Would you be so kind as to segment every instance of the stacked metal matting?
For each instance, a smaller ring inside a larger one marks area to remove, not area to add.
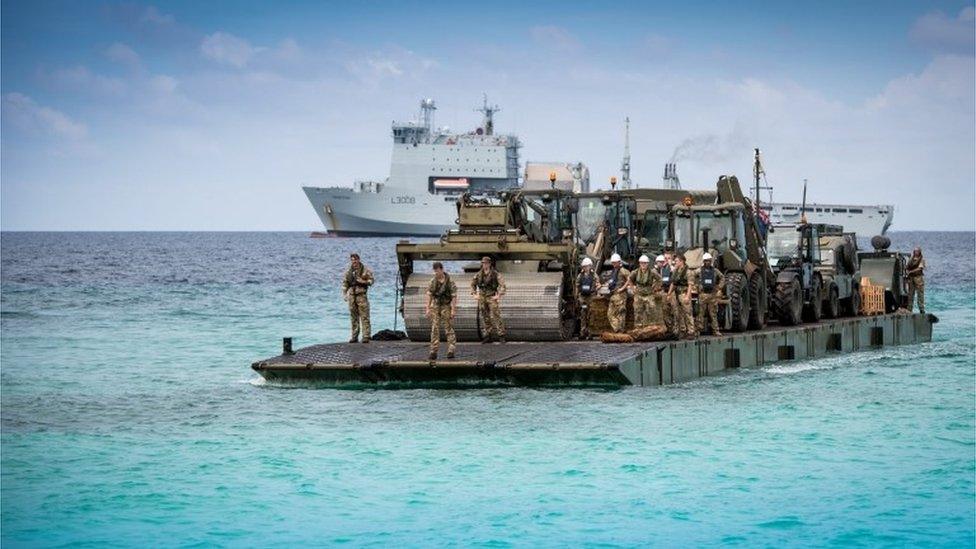
[[[506,338],[511,341],[551,341],[564,339],[562,332],[563,328],[560,311],[562,273],[508,273],[503,275],[507,289],[500,302],[506,331]],[[424,314],[426,295],[432,275],[426,274],[413,274],[408,278],[404,293],[404,320],[408,337],[414,341],[430,341],[430,321]],[[459,341],[476,341],[481,339],[480,332],[481,328],[476,298],[471,295],[470,286],[474,273],[459,273],[451,276],[458,288],[459,296],[454,328]]]
[[[740,367],[752,367],[785,360],[802,360],[898,345],[915,344],[931,340],[933,324],[939,320],[932,315],[897,313],[878,316],[828,320],[819,323],[787,328],[775,327],[760,331],[687,341],[623,344],[603,344],[599,342],[523,342],[485,345],[468,343],[459,345],[456,359],[427,360],[427,344],[403,341],[356,344],[341,343],[316,345],[254,363],[251,368],[270,381],[308,381],[331,387],[448,387],[487,386],[589,386],[662,385],[681,382]]]

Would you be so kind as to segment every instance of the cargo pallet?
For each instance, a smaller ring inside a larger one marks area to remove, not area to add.
[[[368,344],[335,343],[315,345],[253,363],[252,368],[269,381],[314,383],[321,386],[343,388],[475,387],[492,386],[591,387],[657,386],[683,382],[735,369],[761,366],[782,361],[815,359],[827,356],[930,341],[936,317],[930,314],[895,313],[875,316],[834,319],[793,327],[770,327],[763,330],[690,340],[621,344],[605,344],[598,341],[532,342],[511,342],[503,344],[460,343],[455,359],[446,359],[443,343],[441,359],[429,361],[427,343],[403,341],[374,341]]]

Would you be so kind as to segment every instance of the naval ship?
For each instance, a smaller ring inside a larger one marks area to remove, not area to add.
[[[497,105],[489,105],[485,96],[483,105],[475,110],[483,115],[480,126],[468,133],[452,133],[445,128],[434,128],[435,101],[422,99],[419,120],[392,124],[393,149],[389,177],[384,181],[355,181],[352,187],[303,187],[305,194],[330,235],[353,236],[439,236],[454,225],[457,215],[456,199],[462,194],[487,195],[524,185],[528,188],[541,183],[533,180],[519,178],[519,150],[522,144],[516,135],[497,135],[494,130],[494,115],[501,110]],[[582,163],[526,163],[526,175],[555,172],[557,176],[556,187],[581,192],[589,191],[589,171]],[[546,174],[545,184],[550,185]]]

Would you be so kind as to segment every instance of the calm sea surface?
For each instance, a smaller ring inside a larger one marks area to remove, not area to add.
[[[393,326],[394,239],[311,239],[296,233],[3,233],[0,344],[2,396],[0,539],[4,546],[103,545],[132,546],[210,545],[255,546],[308,544],[546,546],[585,545],[910,546],[973,547],[974,537],[976,337],[973,233],[893,233],[896,248],[925,247],[929,267],[927,308],[941,318],[930,344],[765,367],[661,389],[581,390],[345,391],[263,385],[249,367],[251,361],[278,353],[282,336],[294,336],[298,346],[348,338],[348,319],[338,288],[348,251],[359,250],[379,280],[372,294],[374,330]]]

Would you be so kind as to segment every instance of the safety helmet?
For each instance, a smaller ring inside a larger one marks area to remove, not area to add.
[[[651,261],[650,260],[647,255],[641,255],[639,259],[639,263],[648,263]]]
[[[655,260],[657,263],[664,262],[666,261],[666,259],[664,255],[658,255]]]
[[[703,254],[702,259],[704,261],[712,260],[713,258],[711,254],[706,252],[706,253]]]
[[[588,266],[592,266],[593,262],[592,261],[589,257],[585,257],[581,262],[581,266],[585,267]]]
[[[611,263],[620,262],[622,261],[621,257],[618,253],[613,253],[610,259]]]

